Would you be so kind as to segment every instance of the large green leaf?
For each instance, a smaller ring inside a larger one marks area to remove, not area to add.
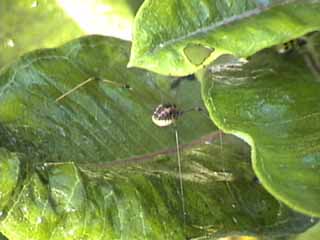
[[[320,94],[320,76],[319,61],[320,51],[319,38],[316,33],[310,40],[307,46],[303,49],[282,55],[271,49],[258,53],[246,65],[213,65],[206,73],[202,74],[202,93],[211,116],[219,127],[225,131],[239,136],[251,145],[253,166],[255,171],[263,185],[276,197],[295,209],[313,216],[320,216],[320,133]]]
[[[254,179],[254,175],[251,170],[248,155],[248,148],[241,141],[229,139],[221,151],[220,145],[212,145],[193,148],[184,152],[183,176],[184,200],[186,214],[184,219],[175,157],[158,156],[155,161],[147,163],[141,163],[134,161],[115,164],[93,164],[89,166],[71,163],[49,164],[40,164],[28,173],[28,176],[19,183],[19,191],[12,200],[13,204],[8,207],[5,217],[1,223],[0,228],[10,239],[77,239],[81,238],[98,239],[181,239],[201,237],[205,239],[211,239],[217,236],[223,236],[247,234],[261,236],[286,235],[302,231],[313,224],[313,220],[293,212],[272,198]]]
[[[176,156],[176,148],[173,128],[160,129],[151,122],[152,109],[163,101],[176,102],[181,109],[199,106],[201,102],[199,84],[194,81],[183,81],[171,90],[169,79],[135,69],[125,69],[129,56],[130,44],[120,40],[98,36],[78,39],[59,48],[36,51],[24,56],[1,74],[0,79],[0,160],[1,206],[0,230],[10,239],[179,239],[202,237],[208,238],[233,234],[250,234],[262,236],[285,235],[303,231],[316,220],[292,211],[276,200],[257,183],[250,164],[248,146],[239,140],[225,138],[223,146],[209,143],[219,135],[206,115],[191,111],[176,122],[182,146],[182,178],[180,178]],[[129,84],[133,90],[123,89],[99,81],[91,82],[58,102],[54,99],[90,77],[100,77],[119,83]],[[186,215],[182,214],[184,204]],[[181,189],[180,180],[182,181],[183,195]]]
[[[164,0],[160,1],[146,0],[138,11],[135,21],[132,50],[129,65],[143,68],[167,75],[186,75],[194,72],[211,62],[222,54],[228,53],[243,57],[249,56],[262,49],[291,39],[320,28],[320,0],[290,0],[286,1],[272,0],[228,0]]]
[[[162,77],[135,69],[128,71],[126,66],[129,56],[130,43],[110,38],[106,42],[105,38],[96,36],[75,41],[61,48],[44,51],[36,51],[24,57],[18,62],[4,72],[0,78],[1,96],[0,121],[8,127],[25,141],[35,144],[34,149],[46,149],[44,155],[50,150],[50,158],[54,157],[58,161],[65,158],[80,161],[109,161],[147,153],[175,145],[173,129],[161,129],[155,126],[150,120],[155,107],[161,103],[174,102],[183,110],[201,105],[200,87],[195,82],[186,82],[183,86],[192,92],[187,95],[181,90],[174,89],[170,91],[170,79]],[[206,115],[192,112],[187,114],[189,121],[202,123],[191,130],[187,121],[179,122],[179,131],[181,131],[181,138],[188,142],[214,130],[212,122]],[[118,88],[112,85],[98,81],[94,81],[63,99],[57,103],[55,99],[90,77],[98,77],[121,83],[130,85],[132,90]],[[178,91],[187,97],[182,98],[184,102],[180,102],[176,97]]]

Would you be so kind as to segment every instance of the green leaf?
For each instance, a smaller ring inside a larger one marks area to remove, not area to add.
[[[43,51],[37,51],[25,56],[18,62],[5,71],[0,78],[1,96],[0,121],[4,124],[22,140],[21,147],[24,147],[24,142],[32,142],[35,149],[45,149],[43,155],[50,155],[51,161],[63,159],[82,161],[110,161],[147,153],[174,146],[175,142],[173,128],[162,129],[154,125],[151,120],[152,113],[157,106],[162,103],[176,103],[181,110],[202,106],[200,87],[194,80],[182,84],[186,90],[174,89],[170,89],[170,79],[159,76],[135,69],[128,71],[126,66],[129,56],[130,43],[116,39],[95,36],[75,41],[60,48]],[[216,129],[207,115],[191,112],[186,114],[189,121],[202,123],[190,130],[188,121],[179,121],[179,129],[182,139],[189,142]],[[64,98],[59,102],[55,102],[56,98],[91,77],[96,77],[116,82],[123,85],[128,83],[133,90],[124,89],[101,81],[94,81]],[[182,98],[183,102],[176,98],[178,91]],[[186,96],[185,91],[193,90]]]
[[[9,238],[18,240],[27,238],[40,239],[76,239],[80,238],[97,239],[181,239],[202,237],[206,239],[233,234],[247,234],[261,236],[286,235],[302,231],[314,223],[312,219],[293,212],[275,200],[258,184],[254,180],[254,176],[251,170],[248,155],[248,148],[241,141],[230,138],[225,140],[222,151],[220,145],[213,145],[199,147],[185,151],[182,158],[184,162],[182,175],[184,191],[183,199],[185,206],[186,215],[184,221],[179,184],[179,177],[174,156],[159,156],[154,161],[142,164],[138,162],[111,164],[91,164],[90,166],[72,163],[48,164],[38,165],[21,183],[21,191],[1,223],[0,228]]]
[[[312,240],[317,239],[320,235],[320,225],[319,223],[313,226],[313,227],[309,229],[305,232],[299,235],[295,238],[292,239],[297,240]]]
[[[315,34],[305,48],[280,55],[273,49],[266,50],[254,55],[247,64],[213,65],[206,73],[198,74],[202,79],[202,94],[212,118],[217,125],[226,132],[239,136],[252,146],[252,161],[255,172],[264,186],[277,198],[284,202],[294,209],[313,216],[320,216],[320,149],[319,126],[320,102],[319,92],[320,88],[319,49],[319,34]]]
[[[2,209],[6,207],[11,199],[13,192],[14,194],[14,190],[17,186],[17,182],[18,182],[20,167],[19,166],[19,160],[17,154],[7,152],[6,149],[0,148],[0,172],[2,176],[1,175],[0,182],[0,186],[6,186],[6,188],[5,189],[1,189],[0,194],[0,209]],[[2,215],[1,213],[0,216]]]
[[[43,0],[39,1],[31,0],[15,1],[14,3],[10,0],[1,0],[0,13],[0,27],[1,31],[0,36],[0,68],[12,62],[23,53],[42,47],[52,47],[79,36],[83,34],[83,33],[76,23],[71,20],[58,5],[55,1],[49,0]]]
[[[320,1],[309,0],[305,1],[295,0],[283,1],[239,0],[191,0],[187,1],[179,0],[166,0],[160,1],[146,0],[138,11],[135,21],[133,35],[133,43],[129,65],[146,69],[162,74],[179,76],[191,74],[202,68],[221,55],[227,53],[242,57],[250,56],[259,50],[280,43],[284,42],[320,28]]]
[[[224,138],[223,145],[212,143],[219,135],[206,113],[190,112],[178,119],[176,126],[181,144],[182,173],[180,177],[176,155],[175,132],[173,128],[159,128],[152,123],[151,116],[154,108],[163,101],[174,103],[184,110],[201,105],[199,84],[195,81],[181,81],[172,85],[170,79],[136,69],[127,69],[126,64],[129,58],[130,44],[120,40],[98,36],[92,36],[75,40],[59,48],[36,51],[25,56],[0,74],[0,152],[1,166],[0,183],[11,179],[10,184],[3,184],[1,191],[7,193],[0,195],[1,208],[0,229],[9,239],[162,239],[210,238],[235,234],[250,234],[262,236],[277,235],[285,236],[303,231],[314,223],[314,219],[294,212],[277,201],[256,182],[250,163],[248,146],[241,141],[230,137]],[[56,103],[59,96],[90,77],[96,77],[116,82],[114,84],[94,80]],[[129,84],[132,90],[117,87],[115,84]]]
[[[87,34],[99,34],[115,36],[127,39],[131,39],[132,24],[135,13],[144,0],[98,0],[94,1],[90,0],[70,0],[66,1],[62,0],[29,0],[17,1],[13,4],[11,0],[2,0],[0,6],[0,27],[1,31],[0,36],[0,68],[6,65],[8,65],[21,55],[29,51],[40,48],[54,47],[72,39]]]
[[[0,232],[0,240],[7,240],[6,236],[5,238]]]

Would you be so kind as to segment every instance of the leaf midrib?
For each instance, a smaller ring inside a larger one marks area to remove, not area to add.
[[[147,163],[155,160],[157,157],[167,155],[171,155],[176,154],[177,150],[176,146],[173,148],[168,148],[153,152],[142,155],[135,156],[124,159],[118,159],[111,162],[103,163],[80,163],[80,165],[89,168],[105,169],[109,169],[113,167],[118,167],[131,165],[138,164]],[[194,146],[199,146],[207,144],[207,142],[212,142],[218,139],[221,136],[225,134],[221,131],[214,131],[195,140],[189,143],[185,144],[180,144],[180,149],[186,150],[196,147]]]
[[[179,42],[183,42],[186,39],[191,38],[199,34],[213,31],[220,27],[225,26],[232,23],[243,19],[252,17],[269,10],[272,8],[288,4],[298,3],[301,1],[297,0],[287,0],[281,2],[272,4],[267,6],[263,6],[247,11],[246,11],[239,15],[233,16],[230,17],[223,20],[210,25],[206,27],[200,28],[195,31],[189,33],[180,37],[163,42],[159,42],[155,47],[150,49],[149,52],[155,53],[162,50],[167,47],[171,45],[173,45]],[[320,1],[316,0],[306,0],[305,4],[310,3],[316,3]]]

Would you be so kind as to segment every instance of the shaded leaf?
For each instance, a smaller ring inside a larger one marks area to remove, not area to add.
[[[253,56],[251,60],[246,65],[237,64],[221,66],[213,65],[202,77],[202,88],[203,96],[212,118],[217,125],[226,132],[239,136],[252,146],[252,160],[254,169],[262,184],[276,197],[295,209],[313,216],[320,216],[320,157],[319,114],[320,104],[319,94],[320,89],[319,60],[319,47],[319,37],[315,34],[305,48],[282,55],[271,49],[264,51]],[[316,52],[309,51],[311,49]]]
[[[6,236],[5,238],[0,232],[0,239],[3,240],[7,240]]]
[[[27,238],[40,239],[76,239],[80,238],[97,239],[191,239],[199,237],[210,239],[216,236],[227,236],[231,234],[251,234],[260,236],[277,235],[286,235],[302,231],[312,224],[313,220],[293,212],[275,200],[258,184],[254,180],[254,176],[251,170],[248,155],[248,149],[241,141],[227,138],[222,151],[220,145],[212,145],[194,148],[184,152],[183,179],[185,211],[185,221],[182,207],[178,173],[175,157],[165,156],[159,156],[155,161],[142,164],[136,163],[83,165],[72,163],[50,164],[38,165],[21,184],[22,188],[19,195],[1,223],[1,230],[11,239],[23,239]]]

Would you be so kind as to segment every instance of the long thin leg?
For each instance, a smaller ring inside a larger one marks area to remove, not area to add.
[[[131,90],[131,88],[128,84],[124,84],[115,82],[105,79],[101,79],[94,77],[90,77],[85,81],[79,84],[70,90],[63,94],[54,101],[58,102],[64,98],[68,95],[92,81],[96,80],[100,81],[113,85],[117,87],[123,88],[127,88],[127,89]]]
[[[72,93],[83,86],[94,80],[96,80],[96,78],[92,77],[90,78],[89,78],[85,81],[79,84],[70,90],[66,92],[56,99],[55,102],[58,102],[64,98],[68,95]]]
[[[101,81],[115,86],[121,88],[125,88],[131,90],[133,89],[127,84],[124,84],[120,83],[105,79],[101,79]]]
[[[180,189],[181,201],[183,214],[184,226],[186,225],[186,212],[185,207],[184,190],[183,186],[182,171],[181,165],[182,161],[181,159],[180,152],[179,137],[177,128],[175,126],[175,135],[176,143],[177,153],[178,169],[179,173]]]
[[[223,135],[222,137],[223,134],[221,130],[219,130],[219,133],[220,147],[221,152],[223,149]]]

